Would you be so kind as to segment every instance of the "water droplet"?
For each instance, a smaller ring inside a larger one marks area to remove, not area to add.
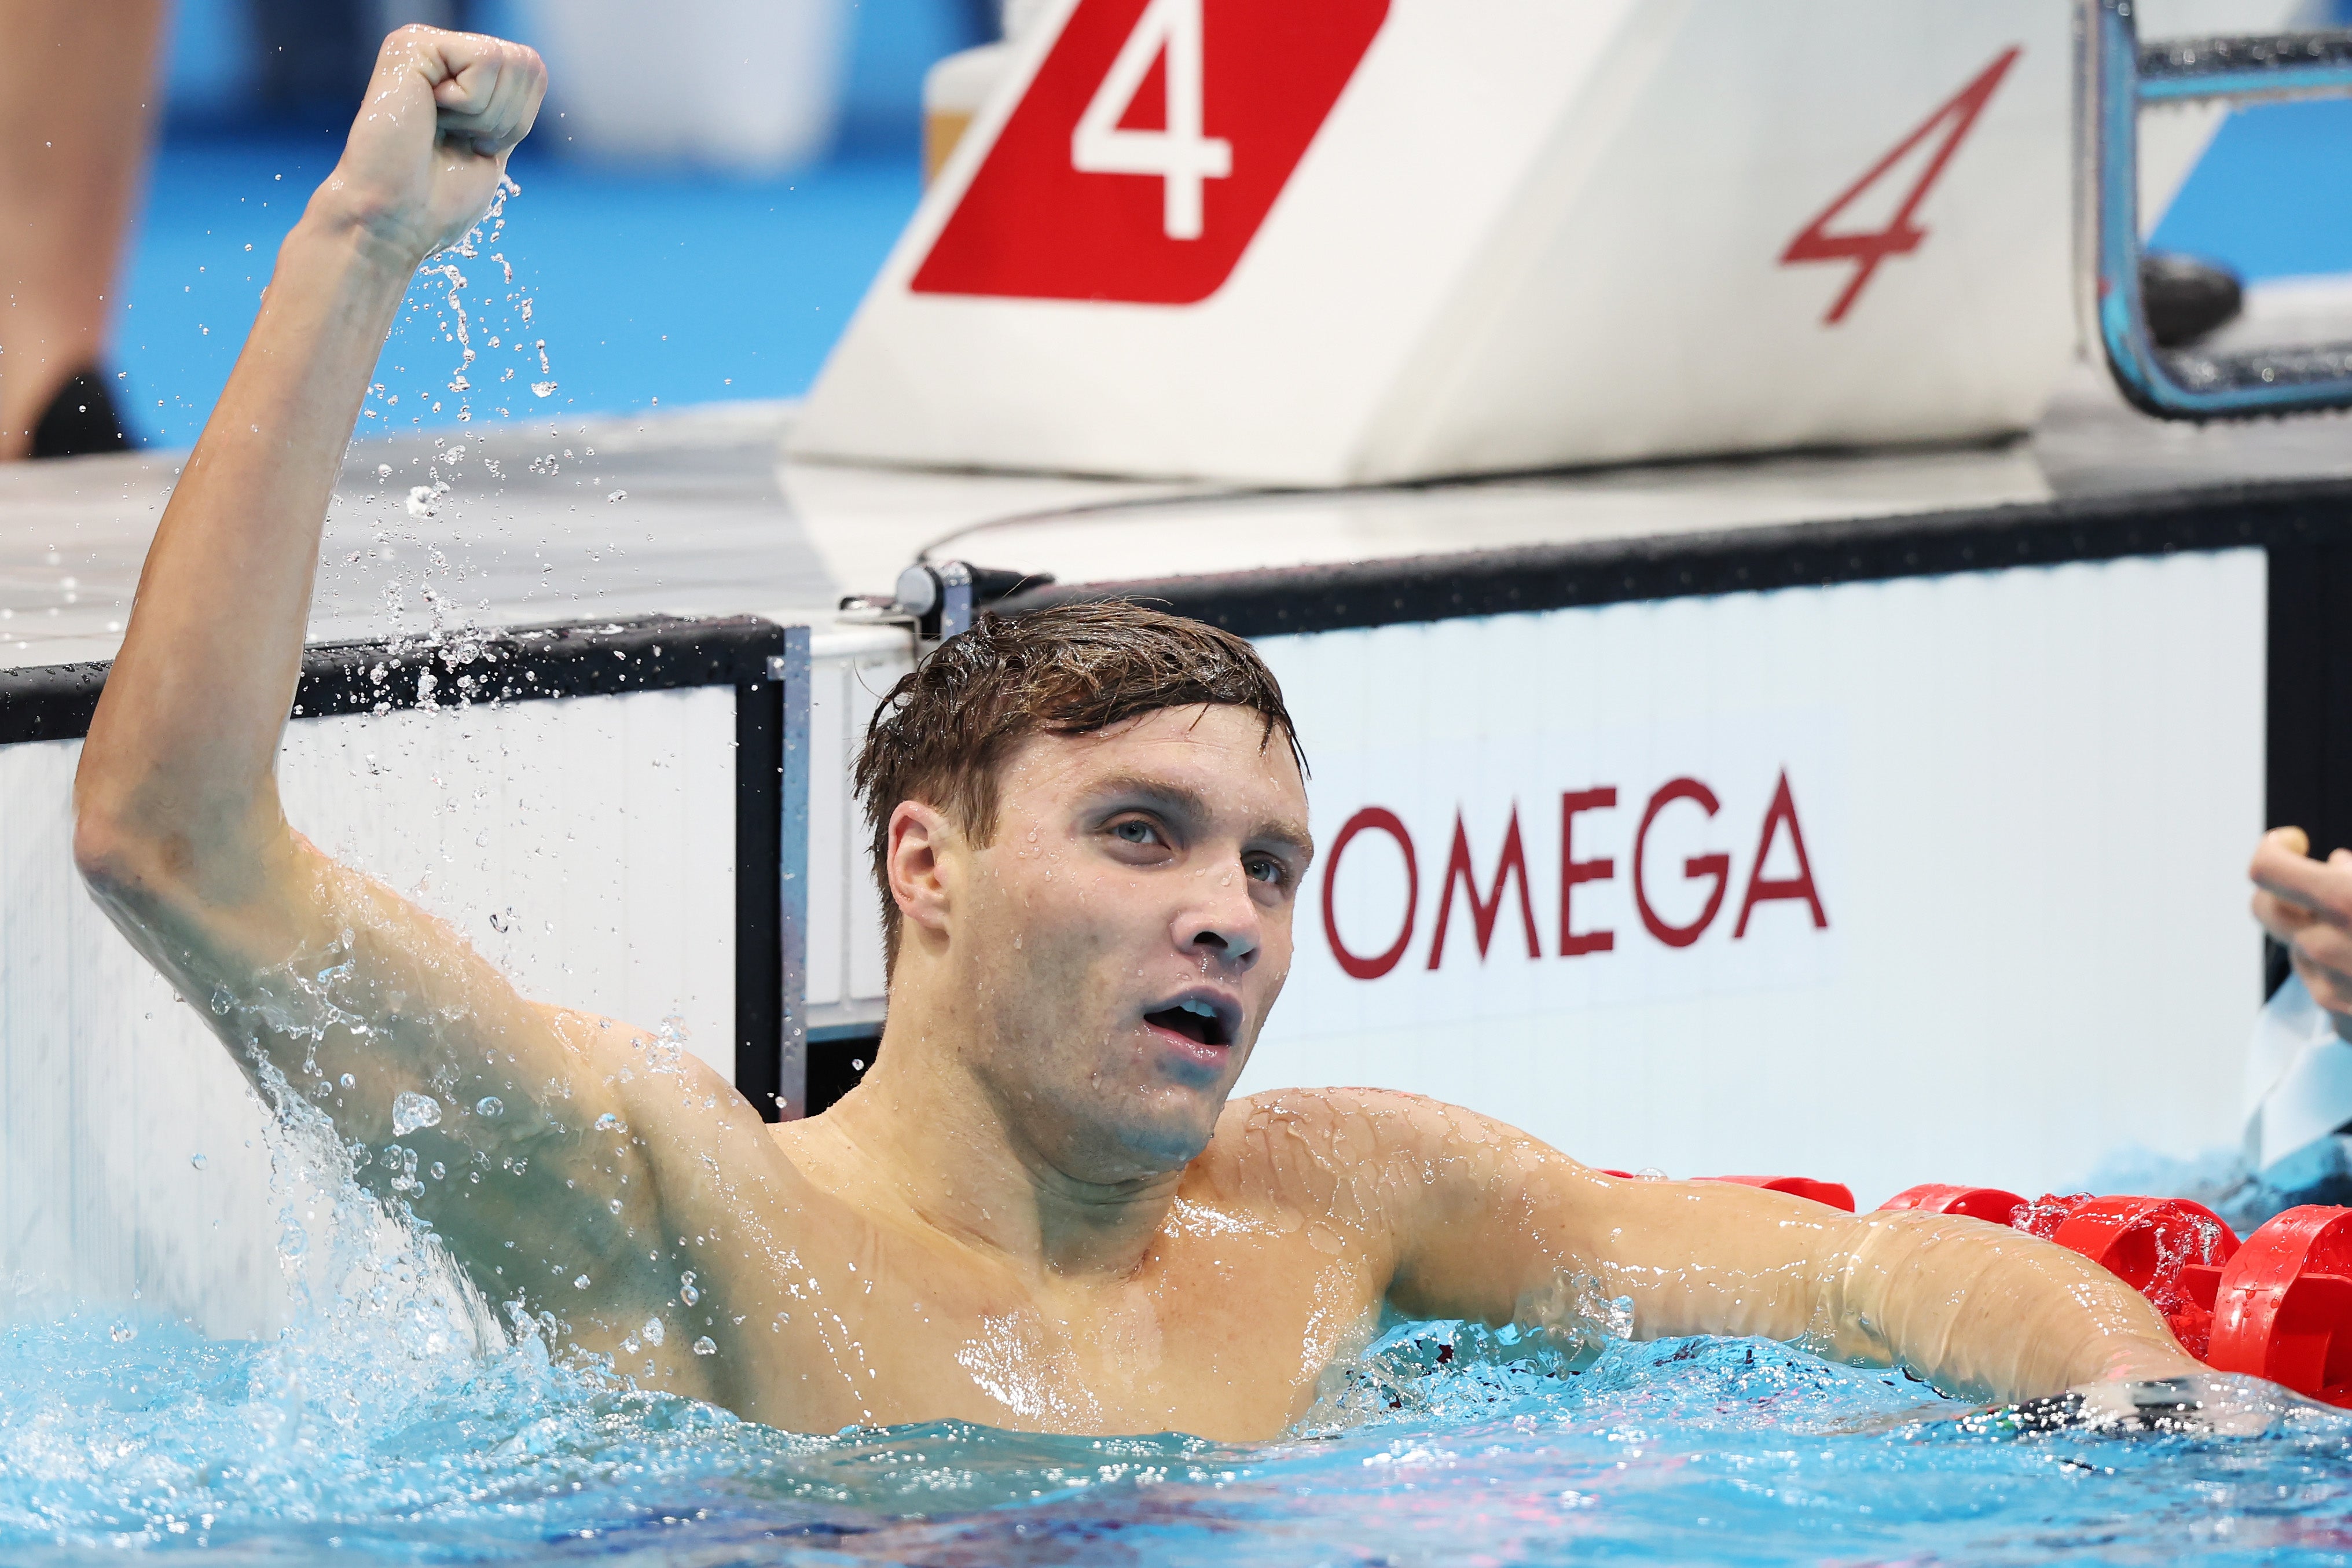
[[[641,1331],[642,1337],[648,1344],[660,1345],[664,1341],[666,1329],[661,1319],[656,1315],[648,1319]]]
[[[608,1200],[608,1209],[616,1216],[622,1212],[624,1206],[623,1200],[617,1197]]]
[[[558,384],[554,380],[530,382],[530,390],[536,397],[544,398],[550,396],[558,390]]]
[[[503,1113],[503,1103],[496,1095],[482,1097],[477,1103],[475,1110],[478,1115],[488,1118],[495,1118]]]
[[[690,1307],[699,1301],[699,1292],[696,1283],[696,1275],[694,1271],[689,1270],[683,1273],[679,1296],[682,1302]]]
[[[355,1086],[355,1080],[352,1074],[347,1072],[341,1075],[339,1082],[341,1086],[345,1089],[350,1089]]]
[[[207,1156],[200,1152],[192,1155],[190,1162],[193,1168],[200,1171],[207,1167]]]
[[[615,489],[605,497],[608,503],[615,503],[627,499],[627,493],[625,489]]]
[[[430,1176],[436,1180],[442,1179],[446,1176],[445,1164],[436,1161],[430,1167]]]
[[[696,1355],[709,1355],[715,1354],[716,1346],[712,1339],[707,1335],[698,1338],[693,1343],[692,1349]]]
[[[135,1327],[128,1324],[116,1324],[110,1333],[113,1342],[119,1343],[136,1339],[138,1331]]]
[[[589,1276],[583,1274],[576,1277],[572,1283],[575,1290],[586,1290],[592,1282]]]
[[[594,1129],[603,1132],[625,1131],[625,1126],[614,1113],[608,1112],[600,1115],[594,1124]]]
[[[395,1097],[394,1104],[394,1130],[396,1136],[404,1136],[419,1128],[436,1125],[441,1118],[440,1108],[436,1101],[425,1095],[411,1092],[403,1092]]]

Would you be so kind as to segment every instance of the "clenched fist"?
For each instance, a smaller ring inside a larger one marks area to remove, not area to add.
[[[532,48],[492,37],[411,25],[387,37],[340,162],[312,200],[312,213],[353,223],[396,262],[412,268],[430,254],[459,241],[490,205],[511,151],[531,129],[545,91],[545,67]]]

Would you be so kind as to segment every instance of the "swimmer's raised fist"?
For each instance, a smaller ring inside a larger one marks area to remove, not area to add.
[[[354,225],[394,263],[411,268],[426,256],[460,240],[488,208],[509,154],[532,127],[545,91],[545,68],[534,49],[492,37],[413,26],[395,30],[385,40],[341,158],[312,202],[312,212]]]

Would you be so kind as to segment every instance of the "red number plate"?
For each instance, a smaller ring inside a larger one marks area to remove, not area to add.
[[[1231,274],[1386,18],[1389,0],[1081,0],[912,279],[913,292],[1190,305],[1214,294]]]

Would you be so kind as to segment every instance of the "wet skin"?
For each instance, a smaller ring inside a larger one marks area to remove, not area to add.
[[[800,1429],[950,1417],[1087,1433],[1179,1428],[1230,1439],[1273,1436],[1297,1418],[1385,1301],[1412,1314],[1571,1322],[1589,1298],[1629,1298],[1636,1333],[1758,1333],[1863,1359],[1902,1359],[1946,1387],[2011,1398],[2195,1370],[2144,1300],[2074,1254],[1976,1221],[1907,1214],[1854,1217],[1746,1187],[1613,1181],[1496,1122],[1420,1099],[1370,1091],[1297,1091],[1226,1103],[1288,969],[1297,893],[1311,863],[1304,787],[1285,747],[1255,715],[1223,707],[1160,710],[1101,735],[1032,737],[1006,762],[986,833],[911,800],[892,811],[887,870],[904,927],[885,1041],[866,1082],[824,1118],[773,1130],[709,1069],[627,1025],[529,1000],[450,928],[307,842],[284,819],[273,768],[297,674],[326,503],[376,354],[415,266],[465,232],[535,114],[544,79],[535,55],[499,41],[411,27],[389,39],[342,160],[285,243],[251,338],[163,517],[76,779],[76,859],[99,902],[270,1093],[310,1106],[344,1143],[398,1146],[448,1175],[396,1193],[380,1160],[359,1174],[422,1218],[500,1315],[660,1386]],[[395,1136],[400,1095],[431,1095],[439,1124]]]

